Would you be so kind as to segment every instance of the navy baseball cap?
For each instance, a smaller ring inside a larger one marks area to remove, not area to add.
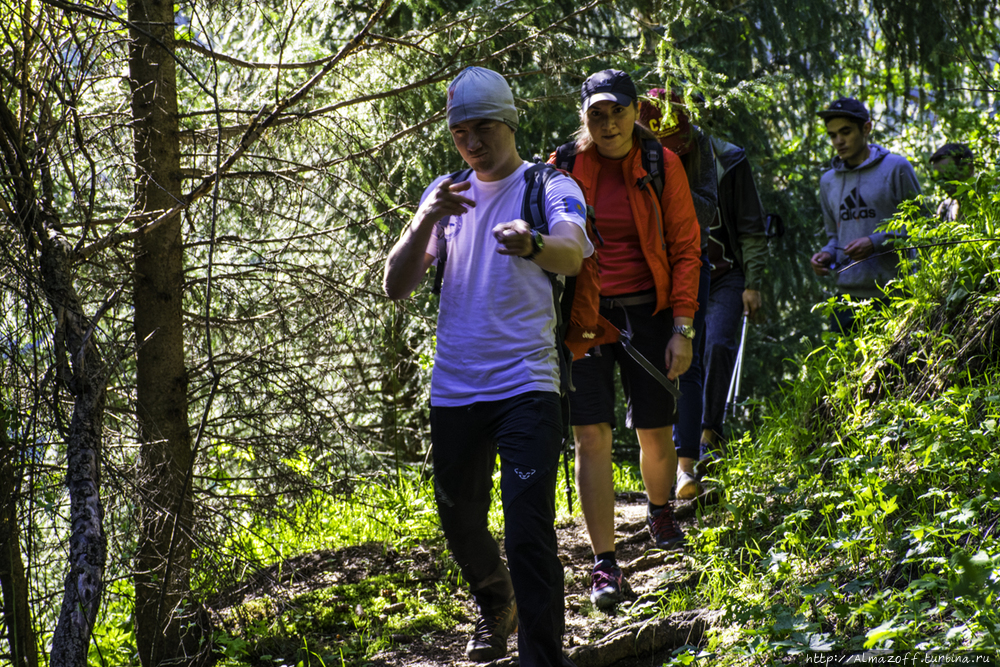
[[[601,101],[613,101],[623,106],[628,106],[638,99],[637,90],[629,75],[619,70],[609,69],[592,74],[584,83],[581,90],[582,104],[582,111],[586,112],[594,103]]]
[[[928,160],[932,164],[946,158],[952,158],[956,164],[964,161],[974,161],[974,155],[970,148],[965,144],[961,143],[947,143],[940,147]]]
[[[854,98],[844,98],[842,97],[833,102],[827,110],[819,111],[818,115],[825,120],[836,117],[847,117],[852,118],[866,122],[870,120],[870,115],[866,107],[861,102]]]

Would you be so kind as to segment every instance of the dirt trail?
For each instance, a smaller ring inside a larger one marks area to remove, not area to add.
[[[699,645],[714,616],[708,613],[680,612],[661,619],[653,617],[658,607],[656,592],[695,585],[697,577],[683,551],[667,552],[653,549],[645,525],[646,499],[642,493],[619,494],[616,505],[616,534],[618,559],[636,595],[636,600],[623,604],[617,613],[607,614],[594,609],[589,600],[590,579],[593,557],[581,515],[576,515],[571,522],[557,526],[560,554],[566,573],[566,652],[579,667],[633,667],[663,664],[675,647],[687,644]],[[436,633],[394,646],[367,663],[379,667],[438,667],[442,665],[469,667],[477,664],[465,660],[464,649],[473,625],[473,620],[445,633]],[[674,506],[684,530],[691,526],[694,514],[694,503],[678,501]],[[488,664],[492,667],[516,665],[516,637],[510,637],[508,657]],[[475,619],[473,604],[469,601],[469,619]],[[701,502],[712,501],[711,496],[702,496]]]

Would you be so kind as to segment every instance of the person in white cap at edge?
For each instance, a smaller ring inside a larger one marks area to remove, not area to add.
[[[392,299],[408,298],[439,254],[439,238],[443,235],[446,247],[431,392],[431,428],[437,507],[448,545],[481,612],[465,653],[474,662],[494,661],[507,653],[507,637],[516,630],[521,667],[572,665],[562,652],[564,621],[564,577],[555,534],[555,484],[562,432],[553,288],[545,271],[574,276],[593,249],[584,231],[583,195],[572,179],[559,174],[547,184],[545,208],[550,234],[540,234],[519,218],[526,184],[523,174],[529,165],[519,155],[514,141],[518,118],[510,88],[500,74],[483,68],[467,67],[448,87],[447,120],[457,150],[472,171],[461,183],[443,175],[432,182],[423,194],[419,208],[388,256],[384,277],[385,292]],[[497,452],[500,459],[507,569],[486,524]]]

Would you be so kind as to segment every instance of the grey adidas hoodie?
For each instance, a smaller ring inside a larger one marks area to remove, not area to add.
[[[832,169],[822,175],[820,190],[825,229],[829,240],[822,250],[835,257],[836,269],[840,269],[836,282],[838,291],[859,298],[875,298],[883,295],[881,287],[898,275],[898,254],[891,251],[894,240],[907,237],[905,227],[896,230],[875,232],[876,227],[895,213],[901,202],[920,194],[920,187],[913,168],[906,159],[875,144],[869,144],[870,155],[863,163],[854,168],[848,167],[838,156],[832,159]],[[873,257],[855,263],[840,249],[861,236],[868,236],[874,244]]]

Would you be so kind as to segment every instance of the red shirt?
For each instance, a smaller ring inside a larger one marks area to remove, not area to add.
[[[597,230],[603,240],[603,245],[595,244],[598,263],[600,268],[600,292],[602,296],[615,296],[655,289],[654,278],[644,256],[629,200],[623,172],[624,159],[609,159],[596,155],[600,168],[594,204]]]
[[[700,233],[686,174],[678,156],[660,146],[664,170],[664,189],[658,202],[649,184],[640,191],[638,183],[648,175],[643,167],[640,152],[642,142],[634,142],[633,148],[622,162],[626,186],[642,250],[653,278],[657,300],[654,314],[666,308],[672,308],[674,317],[693,317],[698,308],[697,298],[701,263]],[[596,148],[592,146],[576,156],[572,172],[580,183],[587,201],[593,205],[601,173]],[[599,288],[596,266],[591,267],[595,270],[581,271],[577,278],[576,292],[595,295]],[[553,153],[549,161],[554,163],[557,155]],[[599,239],[594,244],[602,253]]]

